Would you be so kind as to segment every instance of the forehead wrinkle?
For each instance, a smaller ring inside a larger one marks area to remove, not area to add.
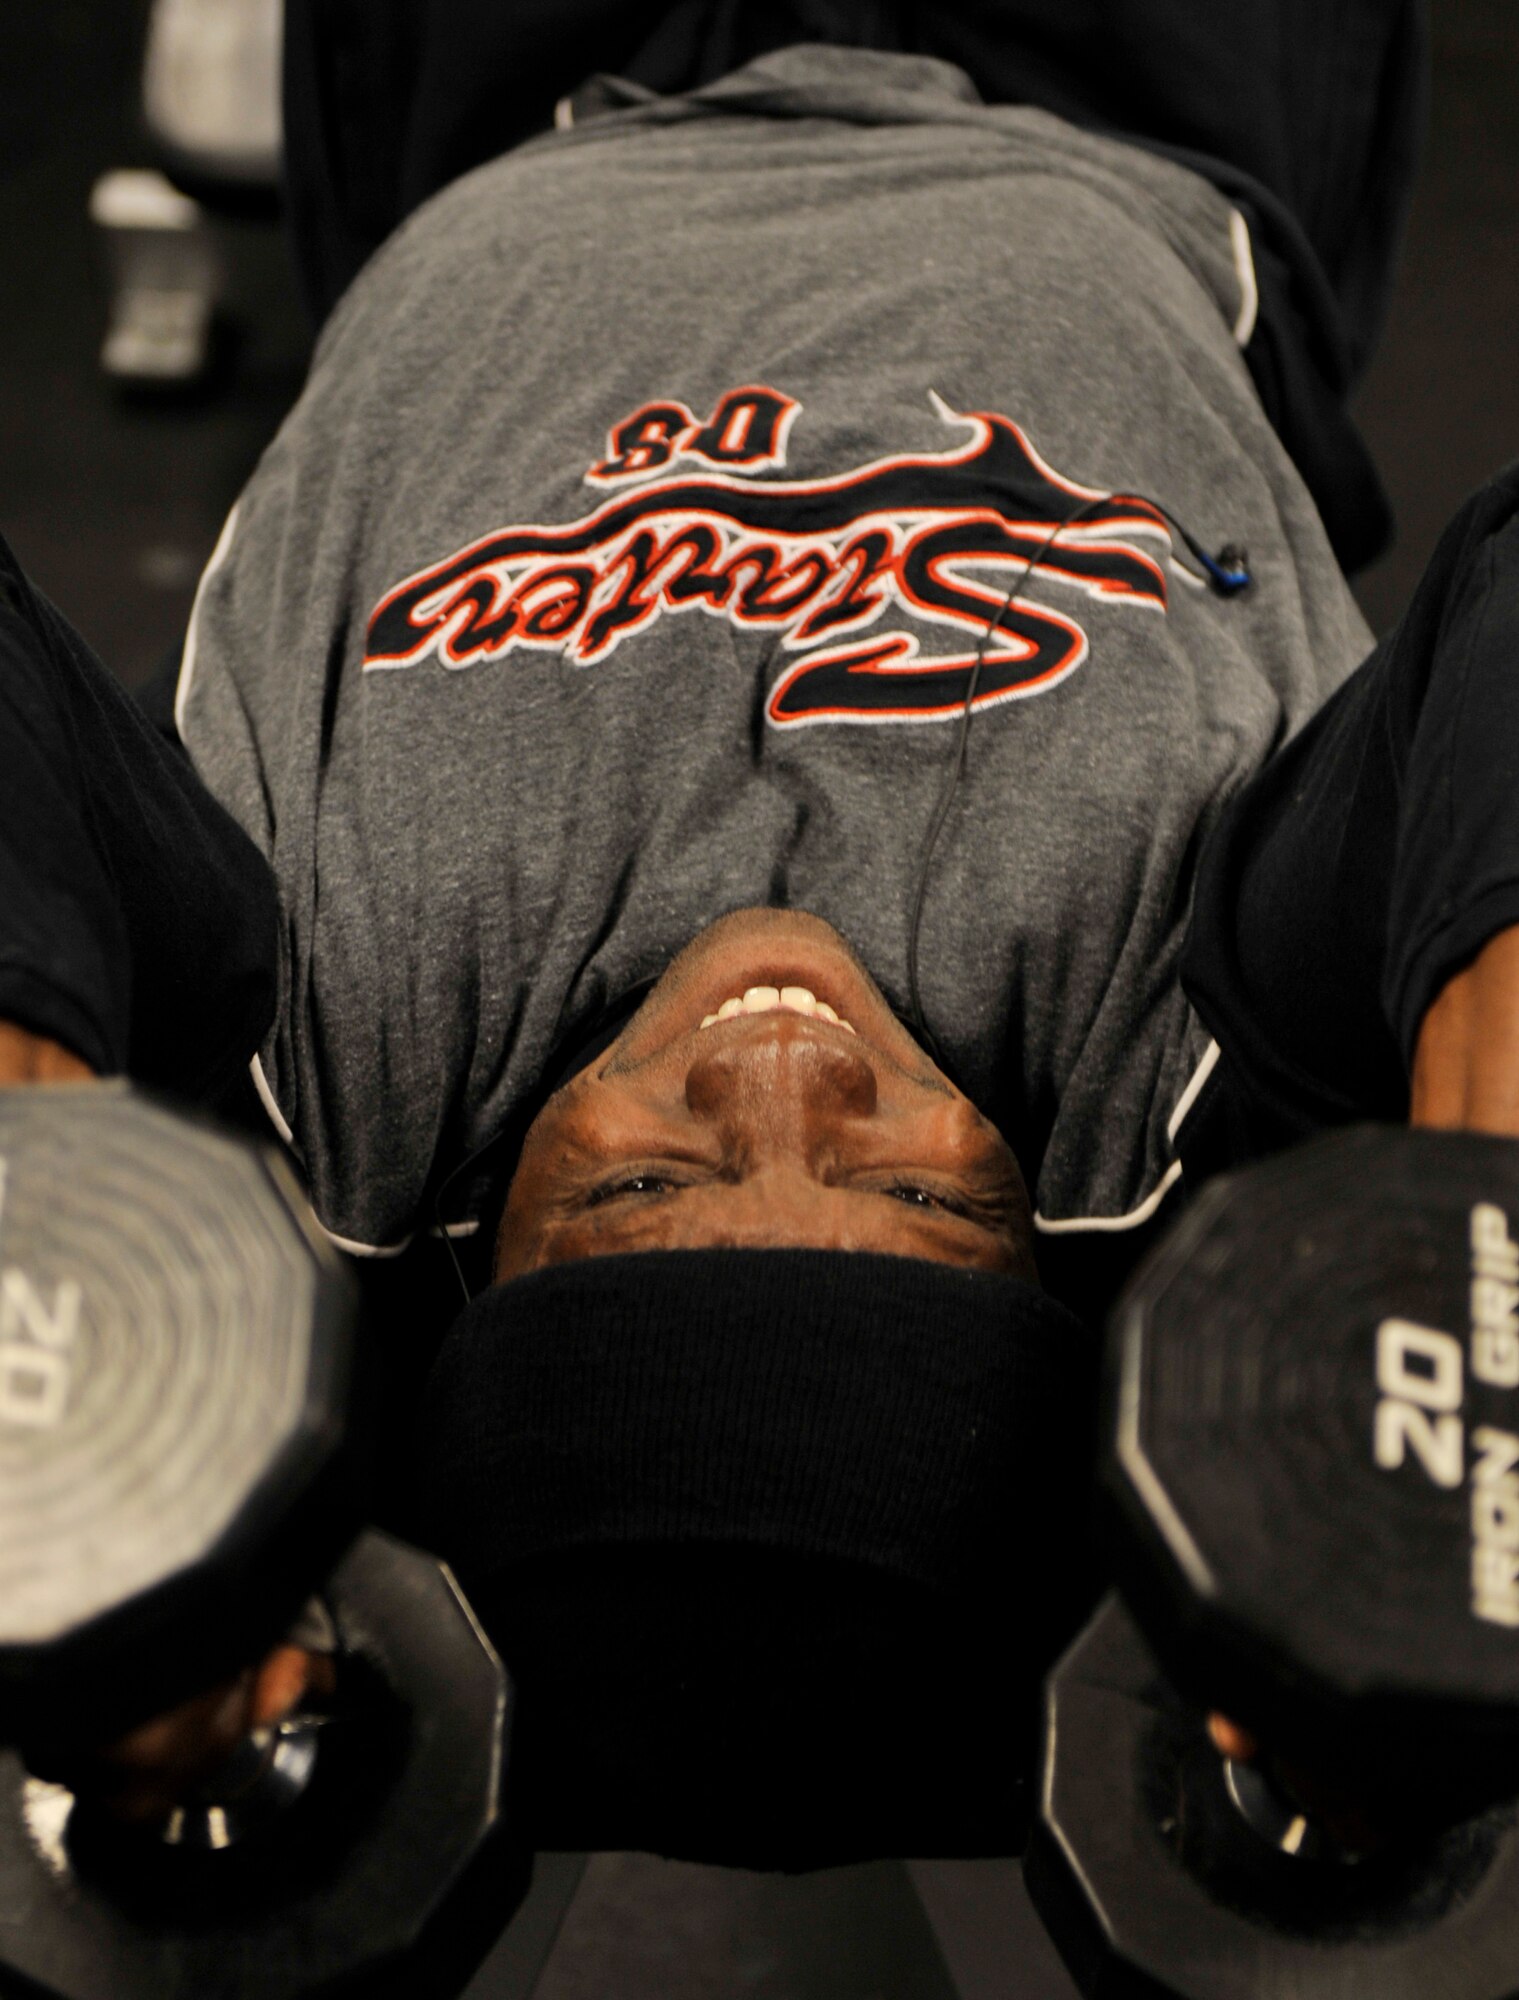
[[[608,1215],[586,1228],[587,1217],[578,1214],[548,1225],[535,1257],[536,1266],[609,1254],[656,1249],[759,1247],[788,1248],[831,1247],[799,1239],[780,1227],[772,1237],[762,1232],[758,1242],[753,1227],[727,1220],[720,1211],[695,1222],[680,1196],[706,1193],[709,1185],[679,1189],[624,1211]],[[855,1226],[844,1232],[853,1239],[847,1248],[941,1263],[964,1263],[968,1246],[961,1229],[967,1218],[935,1220],[909,1209],[888,1221],[868,1191],[836,1190],[839,1194],[873,1205],[854,1212],[865,1217],[870,1227]],[[987,1234],[984,1224],[970,1225]]]

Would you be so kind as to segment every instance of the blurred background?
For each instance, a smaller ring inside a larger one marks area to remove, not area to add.
[[[195,392],[128,392],[100,366],[110,313],[108,231],[91,219],[91,194],[105,173],[158,164],[141,92],[150,0],[0,0],[0,524],[25,566],[127,684],[138,685],[178,653],[198,576],[237,492],[301,385],[309,344],[276,220],[253,199],[215,228],[227,308],[209,379]],[[1392,318],[1356,406],[1398,511],[1397,546],[1356,584],[1367,618],[1379,633],[1398,617],[1446,519],[1484,474],[1519,454],[1519,4],[1514,0],[1433,0],[1433,93],[1426,146]],[[962,2000],[1053,2000],[1073,1992],[1028,1913],[1008,1863],[942,1864],[914,1871],[914,1892],[933,1915],[948,1967],[901,1913],[899,1880],[878,1871],[796,1885],[784,1910],[780,1883],[607,1855],[584,1878],[539,1992],[546,2000],[702,2000],[730,1990],[789,2000],[945,1994],[948,1968]],[[478,2000],[513,1992],[508,1942],[470,1992]]]
[[[108,322],[107,233],[90,219],[91,190],[110,170],[157,165],[159,155],[145,118],[142,86],[150,0],[0,0],[0,524],[24,566],[125,682],[138,685],[180,644],[200,570],[245,479],[300,387],[308,355],[308,334],[276,219],[256,212],[217,221],[217,247],[224,266],[232,338],[223,342],[210,378],[198,393],[126,394],[102,373],[100,358]]]
[[[106,234],[89,220],[91,190],[106,171],[156,162],[143,111],[142,78],[149,0],[0,0],[0,524],[30,572],[127,683],[138,684],[179,645],[199,571],[249,469],[299,388],[308,345],[276,222],[252,214],[218,224],[233,331],[203,392],[175,399],[124,395],[103,376],[98,361],[107,323]],[[1370,622],[1379,632],[1397,617],[1445,520],[1472,485],[1519,452],[1519,9],[1513,0],[1433,0],[1434,68],[1430,126],[1397,295],[1383,345],[1357,401],[1360,416],[1392,493],[1400,525],[1397,546],[1356,585]]]

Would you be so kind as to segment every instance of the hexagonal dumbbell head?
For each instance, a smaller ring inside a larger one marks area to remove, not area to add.
[[[9,1973],[46,2000],[316,2000],[363,1994],[367,2000],[443,2000],[460,1990],[525,1893],[528,1856],[512,1839],[503,1810],[503,1762],[512,1697],[502,1667],[444,1564],[372,1530],[345,1555],[323,1592],[338,1646],[336,1691],[316,1731],[314,1768],[305,1789],[277,1817],[221,1849],[185,1850],[141,1830],[112,1829],[96,1818],[79,1827],[67,1792],[27,1776],[13,1753],[0,1752],[0,1890],[10,1915],[0,1946]]]
[[[1512,2000],[1519,1991],[1519,1808],[1509,1801],[1422,1840],[1355,1862],[1308,1858],[1295,1843],[1304,1822],[1288,1823],[1278,1844],[1269,1844],[1231,1796],[1229,1771],[1208,1738],[1202,1711],[1177,1697],[1118,1600],[1110,1598],[1058,1666],[1046,1692],[1045,1755],[1039,1811],[1024,1865],[1031,1898],[1088,2000],[1283,2000]]]
[[[93,1084],[0,1092],[0,1736],[10,1741],[109,1730],[160,1708],[257,1656],[330,1565],[361,1519],[345,1431],[354,1315],[353,1289],[278,1158],[122,1086]]]
[[[1231,1710],[1276,1741],[1332,1750],[1339,1767],[1382,1776],[1394,1756],[1413,1785],[1519,1790],[1519,1146],[1508,1140],[1366,1127],[1336,1135],[1209,1186],[1132,1284],[1113,1317],[1109,1383],[1111,1457],[1107,1470],[1122,1587],[1168,1667],[1202,1700]]]

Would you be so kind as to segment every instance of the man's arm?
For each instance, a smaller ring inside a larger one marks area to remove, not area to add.
[[[0,538],[0,1022],[26,1023],[31,1037],[72,1052],[101,1075],[125,1070],[140,1081],[191,1096],[215,1097],[245,1066],[268,1028],[275,1004],[279,919],[274,877],[250,839],[202,784],[181,748],[160,735],[78,634],[30,583]]]
[[[1411,1084],[1410,1121],[1413,1125],[1519,1136],[1519,925],[1498,931],[1470,963],[1444,986],[1423,1020],[1417,1041]]]
[[[0,1021],[0,1088],[28,1084],[86,1081],[96,1073],[74,1053],[60,1044],[8,1022]]]
[[[1516,961],[1504,935],[1519,926],[1519,679],[1512,668],[1519,637],[1519,464],[1476,493],[1448,528],[1402,621],[1321,710],[1227,806],[1203,846],[1182,981],[1222,1050],[1234,1122],[1200,1167],[1210,1172],[1358,1119],[1477,1126],[1512,1131],[1493,1107],[1504,1062],[1498,1037]]]

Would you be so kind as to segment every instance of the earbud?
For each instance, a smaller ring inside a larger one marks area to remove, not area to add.
[[[1253,580],[1249,570],[1247,552],[1236,543],[1225,544],[1212,558],[1199,551],[1212,587],[1221,595],[1236,595],[1249,588]]]
[[[1203,569],[1209,585],[1217,595],[1228,597],[1240,594],[1251,586],[1253,580],[1248,567],[1248,556],[1240,544],[1227,543],[1214,555],[1210,555],[1169,510],[1155,502],[1151,502],[1177,532],[1193,557]]]

